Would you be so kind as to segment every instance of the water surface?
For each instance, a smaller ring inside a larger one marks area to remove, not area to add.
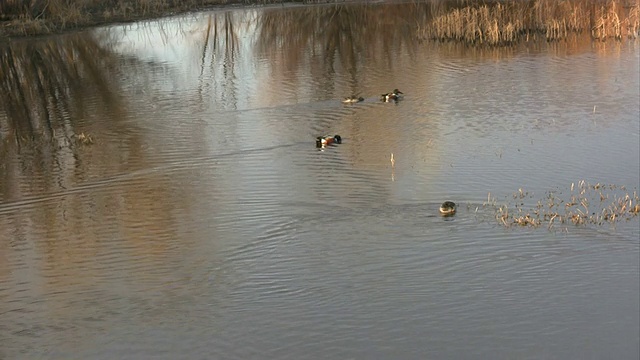
[[[495,219],[495,208],[484,203],[533,206],[553,192],[567,200],[578,181],[615,185],[594,209],[640,188],[640,53],[637,41],[596,43],[580,38],[557,43],[533,42],[502,49],[467,48],[451,43],[418,42],[414,28],[429,12],[416,4],[246,8],[210,12],[11,43],[1,55],[26,71],[24,77],[5,77],[14,97],[3,97],[0,113],[0,358],[235,358],[476,358],[602,358],[637,359],[640,354],[639,217],[610,224],[505,227]],[[315,136],[341,134],[344,143],[319,151],[314,145]],[[398,103],[380,103],[379,94],[399,87],[407,96]],[[436,210],[444,199],[460,204],[455,217],[442,218]],[[367,100],[346,106],[339,100],[356,92]],[[75,135],[90,134],[95,143],[83,146]],[[376,26],[396,29],[377,37]],[[512,196],[521,189],[527,197]]]

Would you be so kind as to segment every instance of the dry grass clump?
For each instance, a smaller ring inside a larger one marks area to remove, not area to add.
[[[74,136],[78,143],[82,144],[83,145],[90,145],[94,143],[94,141],[93,136],[89,134],[84,134],[86,133],[82,132],[78,134],[77,134]]]
[[[548,192],[545,201],[538,201],[536,205],[530,209],[522,208],[524,204],[521,199],[534,197],[520,190],[513,195],[517,203],[511,210],[507,204],[497,208],[495,217],[498,222],[506,227],[514,225],[536,227],[543,225],[547,225],[549,229],[562,224],[585,225],[602,225],[606,223],[613,224],[622,220],[627,220],[640,214],[640,197],[635,191],[631,194],[623,192],[627,191],[623,186],[596,184],[592,185],[581,180],[577,185],[572,184],[569,198],[565,201],[555,192]]]
[[[635,38],[640,34],[639,18],[640,10],[639,0],[567,0],[563,1],[541,0],[517,1],[478,1],[468,0],[459,2],[457,6],[447,6],[446,4],[435,9],[433,19],[425,29],[421,30],[421,37],[443,41],[454,40],[472,44],[497,45],[506,45],[522,40],[527,40],[532,36],[542,36],[549,41],[565,39],[571,34],[590,33],[594,39],[604,40],[608,38],[621,39],[628,37]]]
[[[486,43],[491,45],[512,43],[517,40],[519,34],[526,30],[524,22],[512,16],[524,10],[520,4],[513,2],[508,4],[497,3],[490,6],[485,4],[476,6],[467,6],[463,8],[453,9],[449,13],[436,16],[426,31],[426,37],[441,40],[454,40],[472,43]]]

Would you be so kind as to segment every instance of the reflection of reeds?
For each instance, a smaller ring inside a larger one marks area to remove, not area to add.
[[[17,142],[33,138],[50,138],[57,132],[72,137],[74,122],[67,121],[71,118],[83,118],[87,114],[83,100],[92,93],[96,99],[101,99],[106,107],[112,105],[118,99],[112,87],[112,77],[109,72],[114,57],[92,37],[85,34],[69,36],[63,39],[50,38],[35,42],[16,43],[0,47],[0,115],[0,134],[4,136],[14,136]]]
[[[543,0],[515,1],[484,1],[465,0],[456,2],[444,1],[435,6],[434,16],[425,29],[421,30],[420,36],[431,39],[460,41],[472,44],[501,45],[510,44],[539,34],[550,41],[565,39],[571,34],[584,33],[591,33],[593,38],[603,40],[609,38],[621,39],[627,37],[636,38],[640,33],[638,0],[567,0],[563,1]]]

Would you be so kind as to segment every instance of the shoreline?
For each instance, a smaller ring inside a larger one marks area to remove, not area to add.
[[[21,13],[15,14],[7,13],[0,3],[0,41],[9,41],[19,39],[60,34],[95,27],[119,24],[123,24],[147,20],[152,20],[196,12],[225,8],[233,8],[277,5],[312,4],[346,3],[355,1],[349,0],[286,0],[201,0],[195,1],[174,2],[162,4],[155,8],[150,8],[148,3],[138,3],[136,8],[120,3],[120,8],[100,6],[88,9],[61,9],[69,11],[43,15],[49,10],[45,8],[34,17]],[[136,1],[131,1],[135,7]],[[81,12],[87,10],[85,14]]]
[[[640,0],[568,0],[560,3],[553,0],[532,0],[528,1],[508,0],[444,0],[421,8],[428,19],[424,26],[417,25],[416,36],[419,40],[450,41],[465,43],[476,46],[508,46],[533,37],[542,36],[548,41],[562,40],[573,34],[590,33],[592,40],[604,41],[608,39],[622,40],[626,38],[636,39],[640,38]],[[341,5],[358,3],[367,4],[364,0],[144,0],[112,0],[107,2],[99,0],[50,0],[46,2],[34,2],[30,0],[6,0],[0,3],[0,43],[8,43],[13,40],[54,35],[84,30],[89,28],[154,20],[191,13],[248,7],[327,5]],[[395,3],[430,4],[419,0],[400,0]]]

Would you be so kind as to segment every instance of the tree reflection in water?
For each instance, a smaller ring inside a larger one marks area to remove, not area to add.
[[[60,37],[53,37],[21,42],[13,42],[0,47],[0,115],[0,133],[3,139],[11,137],[19,144],[31,139],[50,141],[61,136],[69,139],[76,133],[78,124],[72,120],[85,118],[89,111],[95,112],[106,109],[117,110],[122,109],[114,74],[116,70],[116,57],[105,44],[105,39],[99,39],[87,33],[81,33]],[[88,110],[83,100],[89,95],[100,101],[94,108]]]
[[[336,62],[340,62],[354,76],[363,55],[367,53],[377,59],[384,59],[384,63],[376,64],[378,66],[393,66],[393,53],[405,46],[413,54],[416,40],[416,30],[420,23],[430,13],[430,6],[424,3],[412,3],[399,4],[341,4],[298,8],[294,7],[288,10],[270,9],[257,19],[259,35],[257,47],[260,52],[267,53],[279,48],[285,48],[286,58],[283,62],[287,68],[296,68],[301,65],[305,53],[320,54],[326,63],[326,71],[332,72]]]
[[[213,89],[201,85],[200,94],[207,92],[237,98],[229,80],[235,78],[239,57],[251,49],[270,58],[284,53],[282,61],[271,61],[281,67],[278,71],[288,71],[299,68],[306,60],[308,54],[319,54],[323,60],[323,76],[334,72],[334,66],[338,63],[349,72],[353,79],[364,55],[374,53],[380,63],[373,66],[393,67],[394,54],[403,47],[413,54],[416,40],[416,30],[431,11],[433,5],[417,3],[371,5],[362,3],[311,6],[284,8],[276,7],[257,12],[213,12],[209,14],[202,38],[197,40],[201,45],[200,75],[214,79]],[[120,60],[109,46],[109,31],[82,33],[23,42],[13,42],[0,47],[0,136],[4,139],[12,138],[19,144],[29,139],[50,140],[61,136],[68,139],[78,132],[76,119],[84,119],[89,114],[82,99],[90,95],[99,102],[91,111],[125,111],[116,74]],[[255,44],[243,48],[240,34],[254,31],[257,35]],[[211,74],[204,75],[209,66]],[[275,54],[276,49],[285,50]]]

